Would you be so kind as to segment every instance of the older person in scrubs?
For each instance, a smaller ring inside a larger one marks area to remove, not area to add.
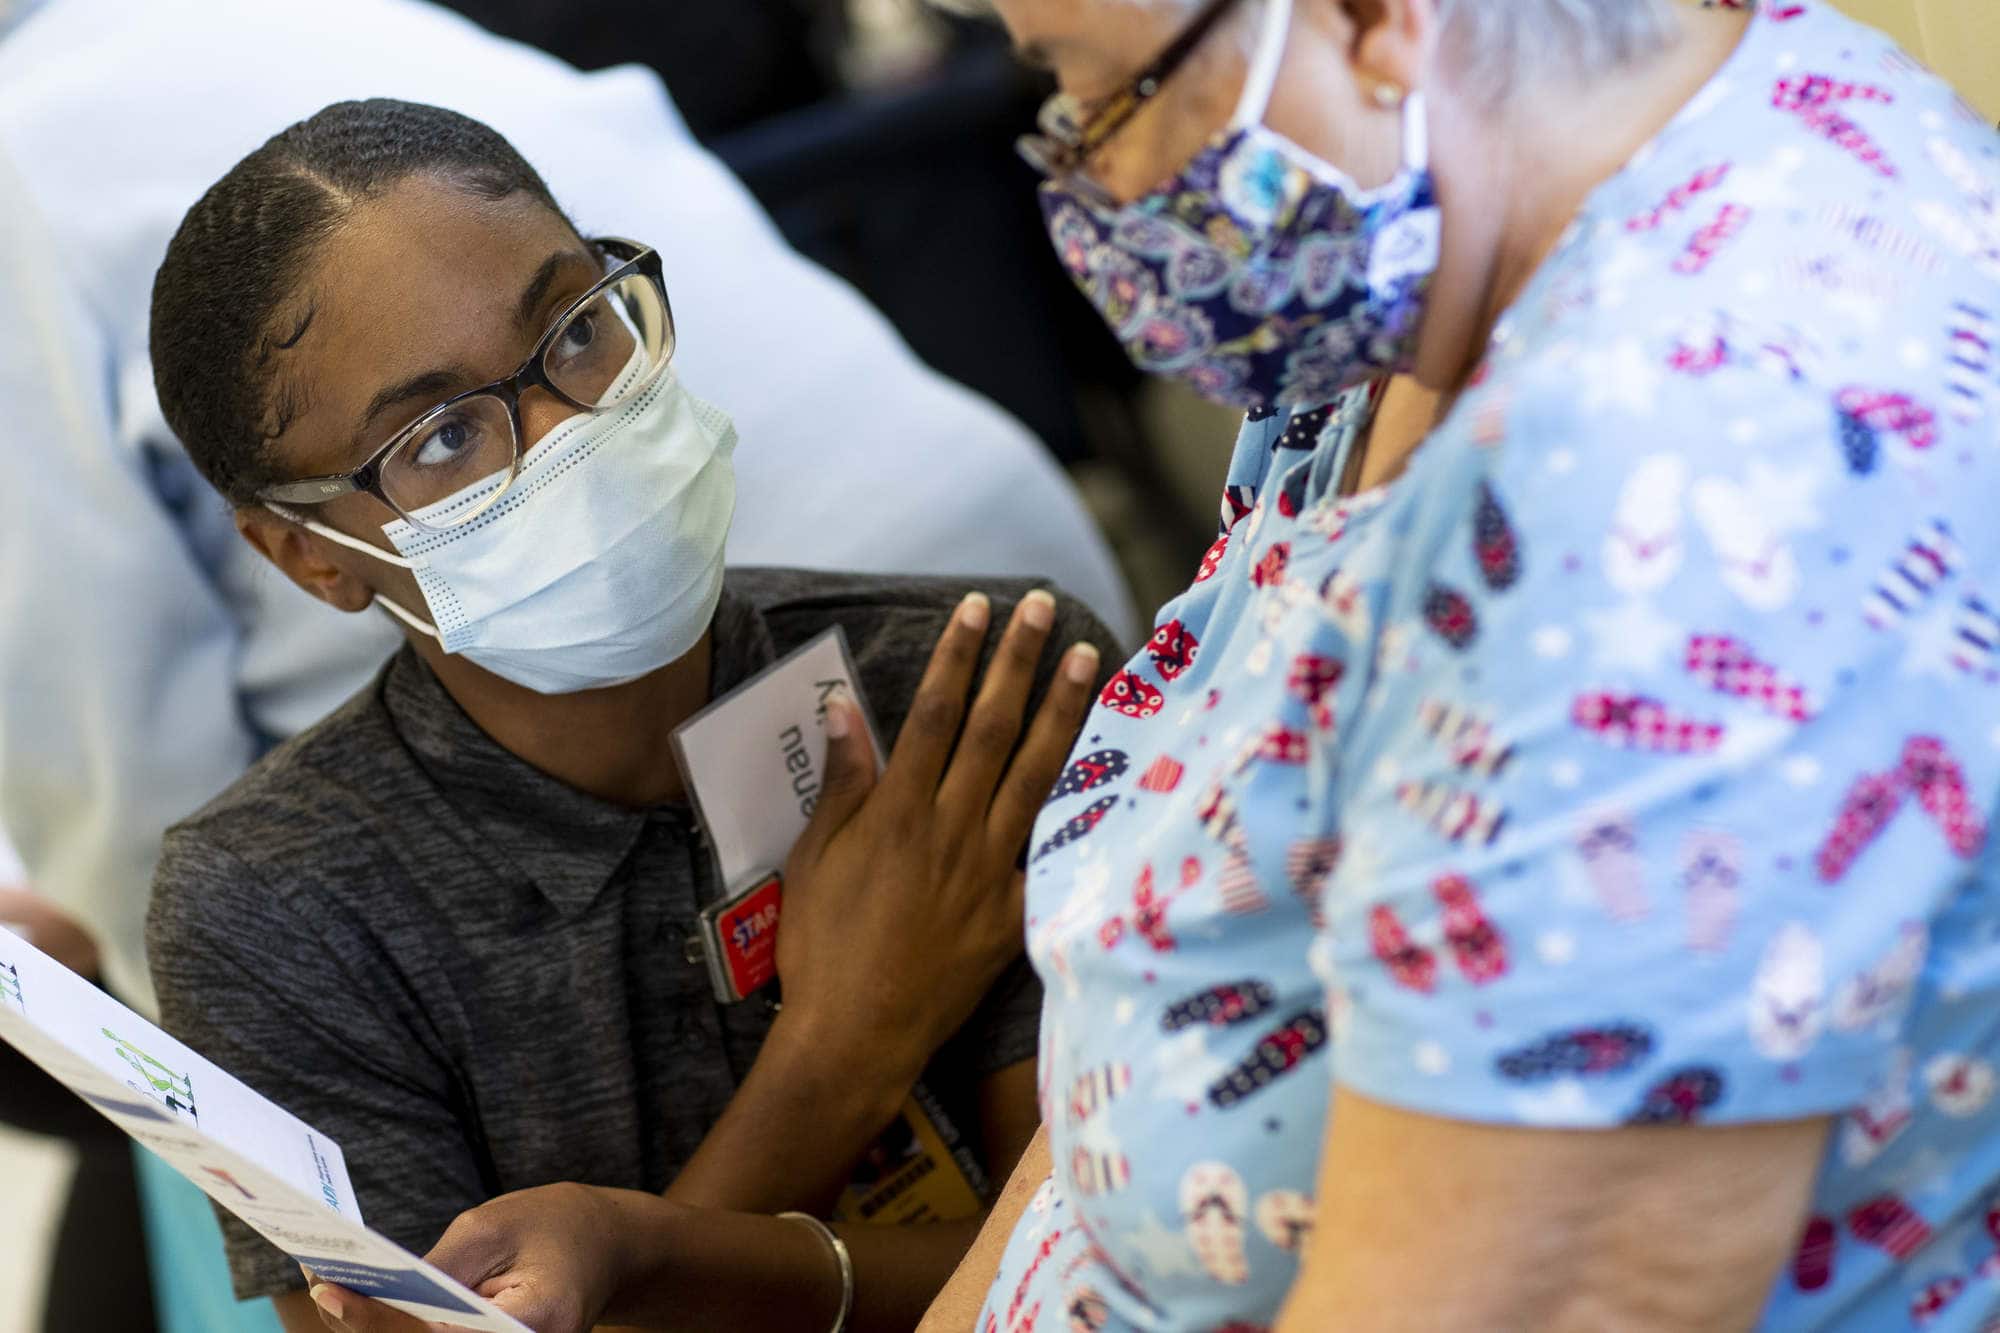
[[[1032,1154],[925,1330],[1840,1330],[1991,1328],[1995,1305],[2000,885],[1987,831],[2000,790],[1995,315],[2000,309],[2000,145],[1987,125],[1890,41],[1812,0],[1702,7],[1631,0],[997,0],[1022,50],[1057,70],[1065,91],[1028,147],[1061,256],[1141,365],[1247,409],[1212,550],[1101,701],[1035,835],[1026,906],[1029,950],[1044,978],[1044,1154]],[[462,1224],[447,1255],[469,1278],[554,1285],[561,1231],[525,1197]],[[666,1257],[571,1268],[590,1292],[672,1322]],[[1374,378],[1404,371],[1439,399],[1429,432],[1375,428]]]

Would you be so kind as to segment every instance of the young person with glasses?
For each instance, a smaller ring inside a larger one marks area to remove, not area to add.
[[[579,236],[530,166],[486,126],[435,107],[380,101],[337,104],[278,135],[232,170],[187,214],[155,282],[151,344],[162,406],[197,465],[235,509],[238,531],[284,575],[337,609],[393,615],[409,641],[370,688],[264,761],[166,839],[149,922],[150,955],[168,1028],[342,1144],[370,1225],[418,1251],[432,1247],[462,1211],[514,1190],[562,1200],[649,1199],[674,1221],[669,1254],[684,1307],[713,1327],[824,1330],[838,1314],[859,1329],[912,1325],[971,1239],[977,1219],[893,1228],[816,1221],[919,1079],[995,1181],[1006,1177],[1035,1128],[1038,989],[1020,963],[1020,854],[1092,694],[1108,636],[1084,611],[1028,584],[970,592],[933,580],[724,569],[734,492],[734,426],[677,380],[675,323],[659,256],[640,242]],[[696,914],[722,896],[668,740],[681,721],[831,626],[842,626],[891,758],[877,781],[856,700],[832,699],[817,809],[786,870],[776,995],[717,1003],[696,943]],[[238,1295],[271,1297],[294,1331],[343,1298],[225,1217]],[[896,522],[888,494],[858,525]]]

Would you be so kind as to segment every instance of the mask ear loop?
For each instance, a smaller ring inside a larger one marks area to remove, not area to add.
[[[1230,122],[1230,130],[1240,130],[1261,122],[1268,108],[1282,60],[1289,32],[1292,0],[1267,0],[1265,18],[1250,60],[1245,86]]]
[[[419,566],[411,560],[334,529],[273,503],[266,502],[265,507],[275,514],[337,544],[380,559],[389,564],[413,571]],[[392,599],[376,591],[371,599],[412,629],[434,639],[442,639],[436,628],[401,607]]]

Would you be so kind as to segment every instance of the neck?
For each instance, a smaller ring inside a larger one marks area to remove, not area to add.
[[[626,807],[643,808],[685,799],[685,788],[669,742],[673,731],[709,701],[713,632],[711,628],[686,655],[637,680],[619,686],[559,695],[542,695],[494,675],[458,655],[443,654],[435,641],[413,633],[408,637],[450,695],[493,740],[526,763],[587,794]]]
[[[1444,246],[1416,356],[1415,377],[1427,387],[1451,396],[1461,389],[1482,358],[1494,327],[1548,256],[1591,192],[1616,173],[1685,106],[1734,51],[1750,19],[1742,12],[1687,9],[1679,14],[1677,38],[1659,56],[1585,85],[1552,85],[1526,94],[1497,113],[1440,96],[1433,100],[1433,143]]]

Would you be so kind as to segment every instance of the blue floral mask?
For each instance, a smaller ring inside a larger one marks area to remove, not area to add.
[[[1227,126],[1166,186],[1121,207],[1069,182],[1048,181],[1039,192],[1049,232],[1065,267],[1143,371],[1182,378],[1207,399],[1250,409],[1323,404],[1359,382],[1409,367],[1423,305],[1439,260],[1439,216],[1429,167],[1423,98],[1413,91],[1403,102],[1403,164],[1393,179],[1372,191],[1261,124],[1289,26],[1289,2],[1273,0],[1240,106]]]

